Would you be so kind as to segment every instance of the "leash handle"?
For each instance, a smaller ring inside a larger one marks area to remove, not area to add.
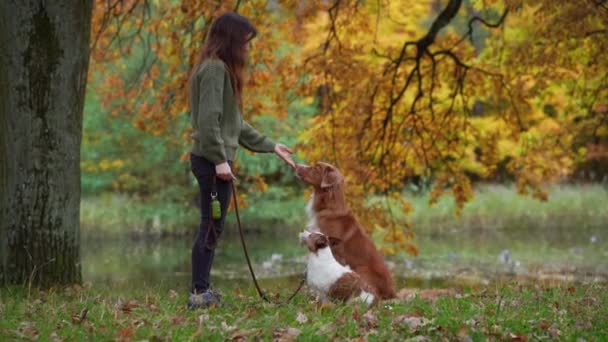
[[[243,232],[238,209],[238,203],[236,189],[234,182],[235,181],[231,181],[233,199],[235,211],[240,237],[241,242],[250,273],[252,277],[254,284],[259,295],[263,300],[269,303],[278,305],[287,303],[292,300],[295,296],[302,288],[306,279],[305,274],[300,283],[298,287],[295,291],[286,301],[282,302],[273,302],[268,298],[259,285],[252,266],[249,255],[246,245]]]

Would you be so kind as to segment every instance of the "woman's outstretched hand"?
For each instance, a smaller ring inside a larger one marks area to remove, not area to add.
[[[216,176],[221,179],[225,181],[229,181],[237,179],[236,178],[233,174],[230,166],[226,161],[222,163],[215,166],[216,172]]]
[[[291,167],[295,169],[296,165],[295,163],[290,156],[293,152],[291,149],[284,145],[279,143],[275,145],[275,147],[274,152],[282,159]]]

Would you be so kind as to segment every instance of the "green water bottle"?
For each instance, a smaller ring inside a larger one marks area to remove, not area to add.
[[[221,208],[219,200],[217,198],[217,194],[212,192],[211,197],[211,215],[214,220],[219,220],[221,217]]]

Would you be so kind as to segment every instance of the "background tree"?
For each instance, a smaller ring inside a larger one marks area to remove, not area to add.
[[[0,55],[0,282],[14,284],[30,283],[42,286],[73,283],[81,280],[79,252],[80,156],[82,117],[89,56],[89,43],[92,5],[91,1],[54,2],[29,0],[29,1],[0,1],[0,40],[2,48]]]
[[[424,179],[432,186],[431,205],[445,192],[451,193],[460,208],[473,197],[472,179],[494,179],[501,170],[517,183],[518,190],[544,200],[548,197],[542,188],[547,183],[567,179],[587,155],[585,146],[590,143],[606,146],[607,130],[606,104],[608,95],[606,72],[608,65],[606,58],[608,18],[605,1],[471,1],[452,0],[448,1],[422,1],[410,6],[400,6],[398,1],[355,3],[347,1],[320,2],[310,10],[316,16],[306,36],[322,38],[310,41],[302,64],[311,78],[302,91],[310,93],[323,86],[327,89],[322,112],[304,135],[310,143],[303,144],[306,152],[313,159],[328,158],[345,170],[357,196],[352,199],[356,208],[370,207],[365,194],[381,192],[407,212],[408,204],[401,191],[413,178]],[[390,227],[385,237],[389,241],[403,241],[410,233],[400,225],[384,222],[379,226]],[[418,13],[433,13],[430,17]]]
[[[307,161],[325,160],[338,165],[347,177],[350,203],[370,231],[412,253],[416,253],[408,223],[396,219],[396,212],[408,212],[411,207],[402,191],[409,184],[430,188],[432,205],[444,194],[451,194],[460,209],[473,197],[472,185],[475,180],[514,180],[519,191],[543,200],[548,197],[542,187],[549,182],[570,179],[575,171],[592,162],[597,171],[608,154],[606,54],[608,19],[606,1],[584,0],[557,3],[550,0],[426,0],[413,2],[394,0],[370,1],[184,1],[180,2],[97,0],[98,7],[106,8],[94,17],[95,63],[99,63],[101,101],[115,118],[121,118],[149,136],[169,136],[176,151],[166,156],[165,163],[172,166],[178,152],[187,150],[187,104],[186,79],[209,24],[222,11],[235,10],[251,18],[262,33],[255,42],[245,116],[277,129],[278,134],[298,135],[298,150]],[[245,180],[264,190],[265,181],[282,173],[278,169],[256,168],[260,176]],[[315,109],[315,115],[285,115],[290,104],[298,101]],[[144,62],[137,69],[115,63],[136,49]],[[136,186],[138,177],[126,177],[114,187]],[[370,201],[370,195],[384,194],[384,201]],[[135,169],[124,162],[121,166],[125,173]],[[387,246],[387,252],[398,250]]]

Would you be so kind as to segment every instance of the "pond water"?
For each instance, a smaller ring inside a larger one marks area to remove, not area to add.
[[[399,287],[435,288],[444,287],[476,287],[512,280],[552,283],[577,282],[608,282],[608,226],[549,229],[465,230],[419,231],[416,241],[421,253],[418,257],[398,256],[386,258]],[[173,289],[187,291],[190,280],[190,257],[192,240],[188,238],[176,239],[138,240],[126,238],[122,240],[107,240],[89,239],[84,235],[82,243],[82,265],[84,281],[122,287],[160,286]],[[297,233],[283,233],[275,235],[263,235],[249,234],[246,239],[256,274],[261,280],[262,287],[274,292],[288,292],[297,285],[305,266],[306,249],[298,244]],[[222,289],[253,288],[238,235],[233,233],[223,237],[217,250],[212,276],[212,285]]]

